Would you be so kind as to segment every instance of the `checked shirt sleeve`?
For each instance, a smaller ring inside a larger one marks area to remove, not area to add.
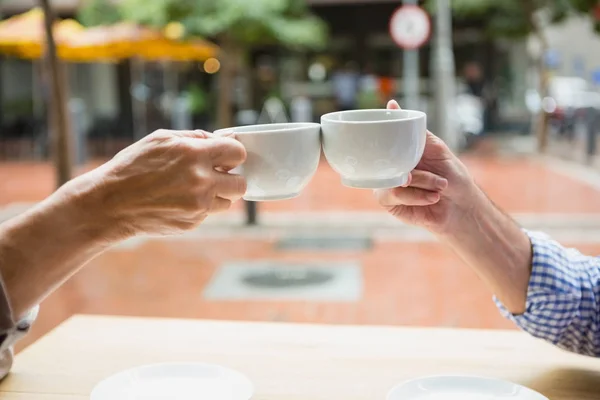
[[[543,233],[526,231],[531,241],[533,250],[532,271],[529,284],[525,313],[521,315],[512,315],[497,298],[495,300],[502,314],[522,329],[535,337],[540,338],[571,352],[592,356],[600,356],[600,258],[583,255],[575,249],[567,249]]]

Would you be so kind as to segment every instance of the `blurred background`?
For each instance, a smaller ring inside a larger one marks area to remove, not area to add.
[[[405,107],[427,112],[429,126],[459,154],[490,198],[528,228],[540,229],[588,253],[600,253],[600,170],[597,140],[600,99],[600,8],[595,0],[216,0],[0,0],[0,222],[16,215],[51,193],[67,180],[102,163],[128,145],[159,128],[211,130],[227,126],[290,121],[318,121],[321,114],[342,109],[383,107],[393,97]],[[490,294],[461,261],[426,232],[397,222],[378,207],[370,191],[344,188],[324,159],[315,178],[299,198],[273,203],[237,203],[229,213],[209,218],[196,232],[165,239],[138,237],[108,250],[43,303],[39,320],[23,347],[75,313],[342,324],[410,325],[480,328],[513,328],[497,313]]]

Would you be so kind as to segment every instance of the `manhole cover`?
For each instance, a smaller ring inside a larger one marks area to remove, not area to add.
[[[227,263],[217,270],[203,292],[204,299],[213,300],[235,300],[314,301],[356,302],[362,297],[363,285],[362,269],[359,263],[355,261],[343,262],[293,262],[265,260]]]
[[[324,271],[304,269],[298,269],[296,270],[277,270],[261,272],[251,272],[243,277],[243,282],[250,286],[261,288],[268,288],[277,289],[301,287],[311,286],[325,284],[333,279],[333,274]]]
[[[285,238],[277,242],[276,248],[280,250],[319,250],[323,251],[346,250],[350,251],[367,250],[372,249],[372,239],[369,237],[351,237],[329,236],[322,237],[291,237]]]

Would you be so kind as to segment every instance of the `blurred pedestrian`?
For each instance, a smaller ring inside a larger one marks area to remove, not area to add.
[[[482,68],[477,62],[468,62],[464,68],[464,78],[468,93],[480,99],[483,105],[483,114],[482,119],[484,122],[484,131],[490,130],[491,126],[493,112],[496,100],[494,86],[486,81]]]
[[[339,111],[348,110],[352,110],[356,108],[359,89],[359,76],[356,65],[352,62],[348,62],[339,70],[333,73],[332,78],[333,93],[335,98],[337,107]]]

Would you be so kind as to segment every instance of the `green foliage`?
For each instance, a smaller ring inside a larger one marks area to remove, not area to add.
[[[198,84],[194,83],[189,86],[187,93],[189,103],[192,114],[197,115],[202,113],[206,111],[208,107],[209,102],[208,95]]]
[[[451,0],[453,14],[458,18],[471,18],[485,21],[488,33],[494,36],[521,38],[530,34],[535,30],[532,21],[532,14],[538,11],[543,10],[547,12],[551,23],[560,23],[572,15],[591,15],[599,0]],[[435,0],[428,0],[427,7],[435,13]]]
[[[124,18],[159,28],[173,21],[182,22],[188,35],[197,35],[207,37],[226,38],[239,44],[244,45],[279,43],[289,47],[319,48],[325,44],[327,33],[325,23],[310,13],[304,0],[152,0],[122,0],[120,7]]]
[[[77,19],[85,26],[107,25],[116,23],[122,20],[122,16],[120,11],[113,1],[109,0],[86,0],[78,10]]]

